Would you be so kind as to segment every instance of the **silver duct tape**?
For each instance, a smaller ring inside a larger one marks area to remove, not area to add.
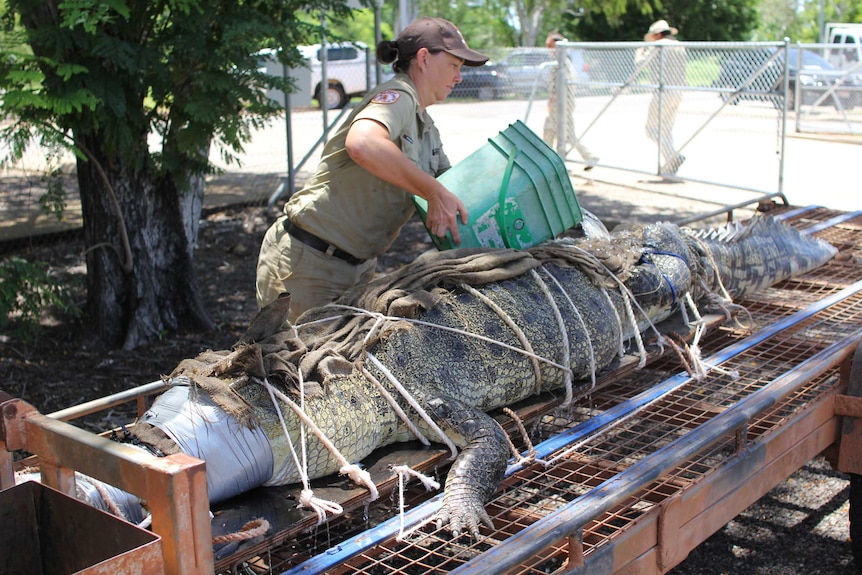
[[[159,428],[180,446],[182,452],[206,461],[209,500],[213,503],[224,500],[263,484],[270,478],[273,472],[273,454],[267,437],[259,427],[247,428],[213,402],[207,393],[192,386],[178,385],[174,386],[157,398],[152,406],[140,420]]]
[[[103,496],[103,492],[121,512],[124,519],[135,524],[141,523],[147,514],[141,504],[141,500],[136,496],[93,478],[80,474],[76,474],[76,499],[102,511],[113,514],[113,511]],[[41,482],[41,474],[36,472],[15,474],[16,484],[20,484],[29,481]]]

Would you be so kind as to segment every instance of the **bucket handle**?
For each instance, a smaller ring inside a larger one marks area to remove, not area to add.
[[[509,230],[507,229],[504,212],[505,210],[505,202],[509,185],[513,170],[516,156],[518,152],[518,147],[513,147],[508,154],[508,160],[501,187],[498,200],[498,209],[496,214],[496,218],[504,243],[508,248],[512,248],[514,243],[514,238],[510,237]]]

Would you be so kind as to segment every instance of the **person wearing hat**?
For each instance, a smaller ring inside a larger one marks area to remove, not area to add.
[[[469,216],[465,205],[435,178],[451,166],[427,107],[444,100],[461,80],[461,66],[482,66],[489,58],[469,47],[455,24],[440,18],[421,18],[406,26],[394,41],[383,41],[377,44],[377,59],[384,64],[393,63],[395,77],[370,91],[326,144],[316,172],[285,204],[282,215],[270,226],[263,240],[257,264],[256,299],[261,308],[283,295],[290,294],[289,319],[292,323],[306,310],[332,302],[351,287],[369,281],[375,273],[377,256],[385,252],[415,211],[413,196],[428,200],[427,225],[430,232],[442,238],[449,230],[456,244],[460,243],[457,219],[467,223]]]
[[[543,140],[554,149],[558,137],[557,122],[558,118],[557,99],[558,94],[564,93],[566,98],[565,116],[566,120],[566,153],[574,146],[586,163],[585,171],[591,170],[598,161],[597,157],[592,154],[587,147],[580,142],[575,131],[574,118],[576,99],[576,85],[571,82],[576,78],[576,73],[573,63],[568,57],[563,57],[563,64],[565,68],[563,75],[558,73],[558,66],[552,67],[549,76],[550,97],[548,103],[547,114],[543,128]],[[554,53],[557,41],[567,41],[559,32],[554,31],[546,37],[546,47]],[[558,78],[565,82],[564,86],[558,85]]]
[[[664,175],[675,175],[686,158],[675,149],[673,138],[673,131],[679,106],[682,98],[681,92],[672,89],[655,91],[649,107],[646,129],[648,137],[659,145],[664,162],[660,168],[660,173]],[[660,50],[650,50],[644,56],[651,59],[648,65],[653,83],[665,86],[686,86],[686,58],[685,49],[679,45],[675,37],[679,30],[670,26],[666,20],[658,20],[651,25],[644,37],[644,41],[664,45]]]

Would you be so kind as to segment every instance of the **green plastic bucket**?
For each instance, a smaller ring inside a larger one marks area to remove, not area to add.
[[[437,179],[463,201],[469,213],[469,222],[458,224],[462,243],[456,247],[450,233],[443,239],[428,233],[438,249],[443,250],[459,247],[487,247],[523,249],[543,242],[580,223],[583,217],[564,163],[560,156],[523,123],[518,120],[443,174]],[[424,199],[416,197],[415,202],[421,218],[426,223],[427,203]]]

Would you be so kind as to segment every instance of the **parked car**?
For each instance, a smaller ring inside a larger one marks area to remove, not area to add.
[[[329,109],[344,108],[353,96],[361,96],[376,85],[375,62],[369,62],[367,45],[361,42],[341,42],[328,45],[326,54],[327,90],[321,90],[323,64],[322,59],[324,55],[321,44],[302,46],[297,48],[308,63],[308,67],[303,71],[305,75],[304,80],[299,82],[301,92],[305,83],[304,92],[307,98],[314,98],[320,104],[322,95]],[[281,66],[278,62],[274,50],[263,50],[258,54],[262,71],[274,75],[280,76],[282,72]],[[390,66],[384,66],[381,81],[385,81],[394,76]],[[268,94],[273,100],[280,101],[278,93]],[[287,71],[295,77],[304,75],[296,71]],[[310,70],[310,81],[307,75]]]
[[[313,97],[320,105],[322,95],[329,109],[342,108],[346,106],[352,96],[360,96],[366,93],[370,87],[368,79],[369,75],[367,52],[367,46],[360,42],[342,42],[328,45],[326,54],[327,64],[327,89],[321,94],[322,68],[323,49],[320,44],[299,47],[299,51],[310,63],[312,74],[311,80]]]
[[[553,61],[552,53],[548,50],[543,48],[519,48],[510,52],[500,61],[499,65],[505,72],[509,90],[519,96],[530,95],[535,85],[537,93],[547,93],[548,68]]]
[[[495,64],[489,62],[482,66],[475,67],[465,66],[461,68],[462,81],[455,86],[450,96],[456,98],[473,98],[481,100],[501,99],[507,93],[507,84],[505,73]]]
[[[535,88],[535,95],[548,96],[550,71],[556,64],[555,53],[545,48],[517,48],[507,54],[499,63],[499,68],[504,74],[510,91],[518,95],[530,95]],[[567,49],[567,55],[572,62],[578,82],[585,83],[589,81],[589,66],[582,50],[576,49]]]
[[[840,107],[835,100],[837,96],[841,108],[850,109],[860,103],[862,84],[858,75],[850,75],[837,69],[824,59],[810,50],[801,50],[801,69],[797,69],[800,51],[791,47],[788,51],[788,80],[787,109],[795,108],[796,83],[800,84],[803,105],[812,105],[828,90],[840,81],[840,85],[831,96],[824,99],[819,105]],[[722,62],[718,79],[714,82],[714,86],[738,89],[746,84],[745,92],[737,95],[732,103],[736,104],[741,100],[753,100],[770,101],[778,107],[783,90],[783,53],[772,47],[735,52]],[[720,96],[726,101],[734,95],[723,91]]]

